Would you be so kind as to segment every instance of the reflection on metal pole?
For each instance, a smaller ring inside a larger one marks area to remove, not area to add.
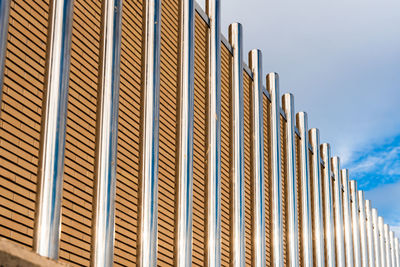
[[[34,250],[40,255],[54,259],[58,259],[60,237],[61,221],[61,210],[62,186],[64,171],[65,135],[66,131],[67,110],[69,79],[72,21],[73,0],[52,0],[49,20],[49,35],[47,47],[45,91],[43,101],[41,139],[40,145],[39,162],[37,206],[34,231]],[[8,26],[8,18],[1,17],[0,39],[7,36],[7,31],[4,24],[6,19]],[[5,57],[4,49],[1,47],[0,58],[1,69],[0,78],[0,88],[2,86],[4,55]],[[0,8],[1,16],[8,14],[8,10],[7,1],[1,1]],[[0,42],[0,46],[6,46],[3,39]]]
[[[208,146],[207,161],[207,214],[206,223],[207,243],[206,256],[207,266],[212,267],[220,266],[221,250],[221,163],[221,72],[221,48],[220,25],[220,0],[207,0],[206,5],[207,13],[210,20],[210,27],[208,37],[209,46],[208,57],[208,104],[207,119],[208,123],[207,130],[207,142]]]
[[[372,217],[373,235],[374,245],[375,265],[376,267],[380,267],[382,263],[381,257],[381,253],[380,234],[379,229],[378,214],[376,209],[372,209]]]
[[[229,28],[229,38],[233,51],[231,81],[232,81],[231,94],[231,113],[230,115],[231,121],[230,125],[232,126],[230,143],[232,152],[230,156],[231,164],[230,163],[231,185],[231,208],[232,212],[231,223],[231,255],[232,267],[245,267],[245,214],[244,169],[244,103],[243,99],[244,95],[243,86],[243,50],[242,25],[238,23],[232,23]],[[256,116],[257,114],[253,114],[255,118],[262,123],[262,117]],[[261,161],[257,163],[263,165],[262,158],[258,157]],[[256,135],[259,131],[253,133]],[[258,138],[262,138],[262,134]],[[261,98],[262,96],[262,89],[261,92]]]
[[[286,116],[287,123],[286,130],[286,155],[287,177],[286,183],[287,187],[287,201],[288,205],[287,209],[288,227],[288,248],[289,262],[288,266],[294,267],[298,267],[298,221],[296,209],[297,209],[296,177],[295,148],[295,139],[294,124],[295,120],[294,105],[294,98],[292,94],[285,94],[282,98],[282,103]]]
[[[354,262],[353,261],[353,243],[351,225],[351,216],[350,203],[349,180],[348,171],[347,169],[343,169],[342,171],[341,169],[341,183],[343,191],[343,205],[344,227],[345,246],[346,254],[346,266],[353,266]]]
[[[301,186],[300,197],[301,201],[300,210],[300,215],[302,219],[302,224],[300,227],[301,231],[302,243],[302,251],[300,252],[304,267],[309,267],[313,266],[313,262],[312,235],[311,207],[311,199],[310,190],[311,192],[309,173],[308,150],[308,123],[307,114],[304,112],[299,112],[296,116],[296,124],[300,134],[300,145],[299,149],[300,151],[300,182]]]
[[[351,214],[353,241],[353,251],[354,263],[354,267],[361,267],[361,258],[360,241],[359,222],[358,209],[357,188],[357,182],[351,179],[350,184],[350,198]]]
[[[177,146],[177,153],[176,157],[177,161],[176,171],[177,175],[177,189],[176,214],[177,218],[175,228],[175,265],[181,267],[191,266],[192,260],[192,222],[193,182],[193,134],[194,112],[194,25],[195,11],[194,0],[185,0],[180,2],[180,44],[179,89],[177,103],[178,103]]]
[[[157,223],[158,201],[158,159],[159,137],[159,104],[160,82],[160,44],[161,4],[160,0],[144,0],[144,6],[145,22],[144,20],[142,55],[142,85],[141,100],[142,104],[141,111],[141,126],[140,124],[141,137],[139,175],[139,219],[138,248],[137,265],[141,267],[149,267],[156,266],[157,254]]]
[[[358,194],[359,214],[359,224],[360,234],[361,254],[361,263],[363,267],[369,266],[368,265],[368,248],[367,233],[366,220],[365,205],[364,192],[360,190],[358,190]]]
[[[312,212],[313,228],[314,252],[315,252],[314,256],[317,261],[313,264],[316,266],[324,266],[325,262],[324,253],[324,235],[322,204],[322,191],[320,171],[320,166],[319,139],[319,130],[314,128],[309,131],[309,137],[313,152],[312,157],[312,171],[311,169],[312,177],[311,189],[312,203]]]
[[[335,229],[336,251],[336,261],[338,266],[345,266],[345,257],[344,240],[343,217],[342,191],[341,179],[340,172],[340,161],[338,157],[333,157],[331,160],[332,165],[333,181],[333,202],[335,217]]]
[[[322,171],[323,173],[322,179],[323,193],[323,211],[324,217],[325,239],[326,265],[329,267],[335,266],[335,246],[334,242],[335,238],[334,229],[334,217],[333,206],[332,189],[331,168],[331,164],[330,160],[331,156],[330,149],[330,145],[326,143],[321,145],[321,157],[325,165]]]
[[[283,244],[282,240],[283,236],[282,211],[281,198],[281,188],[280,147],[280,127],[279,82],[279,78],[277,73],[269,73],[267,76],[267,89],[270,94],[271,98],[271,156],[272,180],[271,184],[272,190],[272,242],[273,249],[272,262],[273,267],[283,266]]]

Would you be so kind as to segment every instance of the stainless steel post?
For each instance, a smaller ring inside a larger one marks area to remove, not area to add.
[[[206,221],[207,245],[206,256],[207,266],[212,267],[220,266],[221,250],[221,159],[221,49],[220,16],[220,0],[207,0],[206,10],[210,20],[210,27],[208,37],[209,46],[208,57],[208,107],[207,118],[208,122],[207,131],[208,131],[207,138],[208,149],[207,158],[207,214]]]
[[[374,241],[373,226],[372,217],[371,204],[370,200],[365,200],[365,206],[366,226],[367,237],[368,255],[368,266],[373,267],[375,266],[375,252]]]
[[[340,161],[339,157],[334,157],[331,159],[333,178],[333,202],[335,218],[335,223],[336,259],[337,266],[345,266],[345,258],[344,240],[343,217],[342,191],[340,168]]]
[[[177,186],[176,214],[177,218],[175,228],[175,265],[181,267],[191,266],[192,260],[192,222],[193,182],[193,135],[194,113],[194,32],[195,10],[195,0],[184,0],[180,2],[180,34],[179,81],[178,104],[177,147],[177,164],[176,168],[177,178]]]
[[[394,250],[394,232],[392,231],[390,231],[389,234],[390,251],[391,263],[393,267],[396,266],[396,262]]]
[[[375,266],[378,267],[382,266],[381,246],[380,241],[380,235],[378,217],[377,210],[373,208],[371,211],[372,215],[373,234],[374,246]]]
[[[334,221],[332,190],[331,165],[330,158],[331,160],[330,145],[326,143],[321,145],[321,158],[325,164],[325,165],[322,171],[323,173],[322,183],[323,189],[323,212],[324,216],[325,244],[326,260],[326,264],[328,267],[332,267],[336,266],[335,246]]]
[[[271,138],[271,160],[272,180],[271,184],[272,190],[272,245],[272,266],[276,267],[283,266],[283,244],[282,240],[283,236],[282,211],[281,198],[281,186],[280,145],[280,109],[279,100],[280,102],[279,93],[279,78],[277,73],[269,73],[267,76],[267,89],[271,97]]]
[[[255,266],[263,266],[266,264],[265,253],[265,225],[264,172],[264,158],[263,149],[264,145],[263,134],[263,116],[262,67],[262,55],[260,50],[252,50],[249,54],[249,64],[253,74],[253,88],[251,91],[251,100],[252,104],[251,111],[252,124],[251,128],[252,144],[251,160],[252,168],[251,172],[253,188],[254,208],[252,222],[253,231],[252,232],[252,237],[254,245],[254,255],[252,264]]]
[[[1,103],[2,96],[2,92],[4,76],[4,72],[6,53],[7,38],[8,32],[9,18],[10,4],[11,0],[4,0],[0,1],[0,101]]]
[[[33,246],[35,251],[40,255],[54,259],[58,259],[60,234],[61,226],[61,210],[62,186],[64,170],[65,136],[66,131],[67,109],[69,80],[70,58],[72,27],[72,20],[73,0],[53,0],[51,3],[49,19],[49,36],[47,45],[45,85],[45,89],[43,98],[42,125],[40,142],[38,184],[37,209],[35,216],[34,239]],[[8,17],[0,17],[1,26],[0,31],[0,38],[7,38],[7,33]],[[2,87],[3,71],[3,66],[5,54],[5,48],[1,47],[0,58],[1,69],[0,78],[0,87]],[[9,1],[1,1],[0,8],[1,16],[8,15]],[[6,45],[3,39],[0,42],[0,46]]]
[[[296,116],[296,124],[299,131],[301,140],[300,141],[300,179],[301,187],[300,191],[301,205],[300,204],[301,210],[302,225],[300,226],[301,230],[302,244],[302,250],[300,253],[303,260],[303,264],[305,267],[309,267],[313,266],[313,258],[312,235],[311,205],[311,196],[310,192],[311,190],[309,174],[308,149],[308,123],[307,114],[304,112],[299,112]]]
[[[312,159],[312,171],[311,169],[312,177],[312,188],[311,192],[312,200],[312,216],[313,224],[314,256],[316,261],[313,266],[325,266],[324,247],[324,229],[323,222],[322,199],[322,193],[320,164],[319,137],[319,129],[314,128],[309,131],[309,140],[312,147],[313,152]]]
[[[142,55],[142,66],[141,119],[140,131],[141,131],[140,149],[139,182],[139,214],[138,231],[137,266],[146,267],[156,266],[157,256],[157,224],[158,202],[158,160],[159,138],[159,105],[160,83],[160,36],[161,14],[161,0],[144,0],[144,21]]]
[[[346,255],[346,266],[352,266],[354,265],[353,254],[353,245],[352,230],[351,219],[350,198],[349,181],[348,170],[346,169],[342,169],[341,172],[341,182],[343,193],[343,206],[344,228],[345,245]]]
[[[391,267],[392,265],[390,251],[390,243],[389,228],[388,224],[384,224],[384,240],[385,244],[386,262],[386,266]]]
[[[400,256],[399,252],[400,254],[399,247],[399,240],[396,236],[395,241],[395,257],[396,265],[394,266],[399,267],[400,265]]]
[[[286,192],[288,207],[287,206],[288,230],[288,256],[289,254],[288,262],[288,266],[297,267],[299,262],[298,253],[298,227],[297,208],[296,173],[295,150],[295,132],[294,127],[295,123],[294,102],[294,98],[292,94],[285,94],[282,98],[283,109],[285,112],[287,121],[286,134],[286,155],[287,177],[286,183],[287,187],[287,194]]]
[[[231,188],[231,208],[232,212],[231,223],[231,267],[245,267],[245,214],[244,169],[244,103],[243,99],[244,95],[243,86],[243,44],[242,25],[238,23],[232,23],[229,28],[229,39],[232,46],[233,52],[231,80],[232,81],[231,94],[231,112],[230,116],[232,125],[230,142],[232,151],[230,160]],[[255,129],[254,136],[258,138],[258,143],[254,148],[259,149],[262,139],[262,135],[258,136],[260,133],[260,129]],[[255,113],[255,109],[252,118],[257,119],[262,126],[262,112]],[[263,157],[258,156],[252,159],[257,161],[258,171],[260,164],[263,166]],[[262,87],[259,96],[262,102]],[[263,171],[260,176],[263,182]],[[253,141],[257,141],[254,137]],[[255,90],[252,92],[259,92]]]
[[[360,225],[358,213],[359,213],[358,201],[357,196],[357,183],[355,180],[351,180],[350,183],[350,197],[351,215],[351,219],[353,239],[353,251],[354,267],[361,267],[361,259],[360,238],[360,232],[359,225]]]
[[[364,267],[368,266],[368,247],[367,234],[366,219],[365,204],[364,193],[362,190],[358,190],[358,194],[359,214],[359,225],[360,233],[361,261],[361,265]]]
[[[379,240],[379,244],[381,259],[381,267],[385,267],[387,266],[386,255],[385,239],[384,234],[384,221],[382,217],[380,215],[378,218],[378,224]]]
[[[113,265],[114,247],[115,201],[116,187],[117,138],[118,122],[118,112],[120,77],[120,58],[121,36],[122,6],[122,0],[106,0],[102,2],[102,14],[100,52],[99,76],[98,91],[99,93],[97,103],[98,110],[97,115],[95,171],[94,193],[93,202],[91,266],[109,266]]]

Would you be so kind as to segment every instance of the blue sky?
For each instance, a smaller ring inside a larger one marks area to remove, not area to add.
[[[281,93],[292,92],[295,97],[296,111],[306,111],[309,116],[309,127],[320,128],[321,142],[330,142],[333,153],[341,158],[342,167],[349,168],[351,178],[358,181],[359,188],[366,191],[366,196],[384,217],[386,222],[391,224],[393,230],[400,230],[400,62],[400,0],[342,0],[330,1],[312,0],[296,1],[282,0],[278,1],[266,0],[221,0],[222,30],[226,37],[228,25],[233,22],[243,23],[244,33],[244,47],[246,52],[254,48],[262,49],[264,73],[275,71],[279,73]],[[400,231],[396,232],[400,238]]]

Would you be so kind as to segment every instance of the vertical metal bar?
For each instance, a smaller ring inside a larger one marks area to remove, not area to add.
[[[310,191],[311,191],[309,174],[308,151],[308,122],[307,113],[303,112],[299,112],[296,116],[296,124],[300,134],[300,182],[301,186],[300,190],[301,208],[301,213],[302,223],[301,227],[302,249],[300,257],[303,259],[303,264],[305,267],[309,267],[313,266],[312,232],[311,209],[311,198]]]
[[[231,132],[230,141],[232,152],[230,156],[230,171],[232,187],[231,185],[231,208],[232,212],[231,223],[231,262],[231,266],[238,267],[245,267],[245,216],[244,177],[244,104],[243,99],[244,95],[243,86],[243,44],[242,25],[239,23],[234,23],[229,26],[229,40],[233,50],[231,81],[232,81],[231,94],[231,111],[230,118]]]
[[[207,151],[207,207],[206,230],[207,248],[206,255],[207,266],[212,267],[220,265],[221,251],[221,172],[221,82],[221,50],[220,27],[220,0],[207,0],[206,7],[207,13],[210,20],[210,27],[208,37],[208,43],[209,47],[208,56],[208,105],[207,118],[208,122],[207,131],[207,142],[208,146]]]
[[[373,226],[372,217],[371,204],[370,200],[365,200],[365,206],[366,226],[367,239],[368,255],[368,266],[373,267],[375,266],[375,252],[374,243]]]
[[[7,36],[8,32],[9,18],[10,4],[11,0],[4,0],[0,1],[0,101],[1,103],[2,96],[2,92],[4,76],[4,71],[6,54]]]
[[[379,240],[379,244],[381,260],[381,265],[379,266],[383,267],[387,266],[386,263],[386,252],[385,247],[384,228],[384,221],[382,217],[380,215],[378,218],[378,226]]]
[[[194,112],[194,29],[195,7],[194,0],[182,0],[180,4],[180,52],[178,104],[177,147],[176,157],[178,162],[176,167],[177,179],[177,183],[176,214],[177,218],[175,226],[175,265],[181,267],[191,266],[192,260],[192,213],[193,191],[193,134]]]
[[[156,266],[157,254],[157,224],[158,202],[158,160],[159,138],[159,105],[160,83],[160,50],[161,0],[144,0],[144,13],[145,15],[143,23],[144,30],[142,52],[142,86],[141,101],[140,158],[139,181],[139,212],[138,253],[137,262],[138,266],[145,267]]]
[[[394,240],[394,257],[396,262],[395,266],[398,267],[399,267],[400,262],[399,245],[399,239],[396,237]]]
[[[335,218],[335,237],[336,245],[335,243],[336,251],[336,260],[337,266],[345,266],[345,257],[344,240],[343,217],[342,191],[340,171],[340,158],[336,156],[331,159],[332,170],[333,176],[333,202]]]
[[[326,265],[330,267],[334,267],[336,265],[335,246],[334,242],[335,237],[334,230],[334,219],[333,204],[332,189],[331,168],[331,164],[330,160],[331,156],[330,149],[330,145],[326,143],[321,145],[321,159],[324,161],[325,165],[323,172],[324,173],[322,183],[323,181],[324,202],[323,200],[324,208],[324,217],[325,235]]]
[[[381,249],[380,240],[380,235],[378,217],[377,210],[373,208],[371,211],[372,215],[373,236],[374,244],[375,267],[380,267],[382,263]]]
[[[37,206],[37,210],[35,215],[34,240],[33,244],[35,252],[41,255],[54,259],[58,259],[60,230],[61,226],[61,211],[62,185],[64,169],[65,135],[69,79],[70,57],[72,26],[72,20],[73,0],[55,0],[51,2],[49,28],[49,34],[47,46],[45,91],[43,99],[42,124],[39,158],[39,164]],[[2,6],[9,1],[2,1],[1,8],[7,8]]]
[[[391,262],[392,266],[396,266],[396,261],[394,251],[394,233],[395,232],[391,231],[389,233],[389,238],[390,252]]]
[[[386,266],[391,267],[392,265],[391,261],[390,248],[390,241],[389,232],[389,228],[388,224],[384,224],[384,240],[385,246],[386,262]]]
[[[269,73],[267,76],[267,89],[271,97],[271,142],[271,160],[272,180],[271,184],[272,194],[272,243],[272,266],[276,267],[283,266],[283,244],[282,240],[283,236],[282,211],[281,198],[281,177],[280,154],[280,116],[279,93],[279,78],[277,73]]]
[[[91,266],[111,266],[113,262],[115,210],[116,174],[117,150],[118,110],[119,95],[121,30],[122,10],[122,0],[106,0],[102,2],[102,13],[101,32],[99,74],[97,108],[98,106],[97,118],[95,171],[94,196],[91,261]]]
[[[314,128],[309,131],[309,140],[312,147],[313,152],[312,159],[312,184],[311,182],[312,187],[311,191],[313,216],[312,217],[313,224],[314,256],[316,261],[314,266],[324,266],[325,262],[324,253],[324,240],[322,202],[322,193],[320,165],[319,136],[319,129]]]
[[[249,54],[249,64],[253,74],[253,87],[251,91],[251,145],[252,149],[251,156],[251,171],[252,179],[254,211],[253,210],[252,227],[253,227],[252,236],[254,247],[253,266],[265,266],[266,262],[265,254],[266,250],[265,243],[265,204],[264,199],[265,195],[264,186],[264,156],[263,113],[263,94],[262,79],[262,55],[260,50],[252,50]]]
[[[360,238],[359,221],[358,210],[357,187],[357,183],[355,180],[351,180],[350,183],[350,196],[351,216],[351,220],[353,239],[353,251],[354,267],[361,267],[361,259]]]
[[[352,236],[351,219],[350,200],[349,183],[349,179],[348,170],[346,169],[342,169],[341,172],[341,182],[343,193],[343,209],[344,231],[345,242],[346,258],[346,266],[353,266],[354,262],[353,261],[353,243]]]
[[[367,233],[366,220],[365,205],[364,192],[360,190],[358,190],[358,194],[359,214],[359,223],[360,235],[361,255],[361,263],[363,267],[369,266],[368,265],[368,248]]]
[[[288,266],[297,267],[299,259],[298,256],[298,221],[296,209],[297,209],[296,177],[295,147],[295,132],[294,127],[295,123],[294,102],[294,98],[292,94],[285,94],[282,98],[282,102],[283,108],[285,112],[287,121],[286,134],[286,148],[287,182],[286,180],[287,188],[287,201],[288,205],[287,210],[288,222],[288,250],[289,260]]]

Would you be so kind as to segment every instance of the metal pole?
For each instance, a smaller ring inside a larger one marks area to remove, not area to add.
[[[264,162],[263,115],[262,68],[262,55],[260,50],[252,50],[249,54],[249,64],[253,74],[253,88],[251,91],[251,141],[252,152],[251,150],[251,176],[253,189],[254,207],[252,222],[253,231],[252,232],[252,236],[254,248],[253,266],[265,266],[266,262],[265,254],[266,250],[265,241],[265,206],[264,175]]]
[[[242,25],[238,23],[234,23],[229,26],[229,38],[233,51],[232,69],[231,106],[231,112],[230,116],[232,125],[230,141],[232,152],[230,156],[231,166],[230,172],[231,176],[231,208],[232,212],[231,223],[231,257],[232,267],[245,267],[245,208],[244,175],[244,104],[243,99],[244,95],[243,86],[243,46]],[[262,120],[258,117],[263,113],[253,113],[261,124]],[[264,164],[261,157],[261,161],[257,163],[257,166]],[[252,132],[257,136],[261,131]],[[261,142],[261,136],[258,136],[258,142]],[[256,158],[253,160],[260,160],[260,157]],[[263,171],[261,175],[263,181]]]
[[[65,137],[66,129],[69,77],[72,24],[73,0],[55,0],[51,2],[49,21],[49,36],[47,45],[45,90],[43,99],[42,124],[40,143],[37,206],[37,210],[35,216],[34,239],[33,243],[34,251],[40,255],[54,259],[58,259],[61,224],[61,210],[62,188],[64,169]],[[10,9],[4,6],[8,1],[2,1],[0,6],[2,13],[4,8]],[[0,63],[3,71],[3,58]],[[5,28],[5,32],[0,33],[6,35],[7,32]],[[2,17],[0,20],[4,23],[2,19],[7,19]],[[4,57],[3,52],[0,57]],[[0,77],[4,77],[1,72]]]
[[[277,73],[269,73],[267,76],[267,89],[271,97],[271,138],[270,136],[271,144],[271,162],[272,180],[271,184],[272,194],[272,245],[272,266],[276,267],[283,266],[283,244],[282,240],[283,236],[282,211],[281,198],[281,188],[280,147],[280,116],[279,93],[279,78]]]
[[[192,217],[193,187],[193,135],[194,113],[194,37],[195,5],[194,0],[184,0],[180,2],[180,57],[178,102],[177,153],[176,157],[178,162],[176,167],[177,179],[176,221],[175,228],[176,233],[175,238],[175,265],[181,267],[191,266],[192,260]]]
[[[400,254],[399,247],[399,240],[396,236],[395,241],[395,257],[396,265],[394,266],[399,267],[400,265],[400,256],[399,252]]]
[[[389,234],[390,251],[390,255],[391,261],[392,266],[396,266],[396,262],[394,250],[394,232],[392,231],[390,231]]]
[[[311,164],[312,168],[311,172],[312,174],[311,192],[312,200],[312,210],[313,232],[314,248],[315,266],[325,266],[324,249],[324,233],[322,203],[322,193],[320,164],[319,137],[319,129],[314,128],[309,131],[309,140],[313,151]]]
[[[118,113],[120,70],[121,23],[122,18],[122,1],[118,0],[106,0],[102,2],[102,14],[100,52],[99,77],[98,90],[99,94],[97,102],[98,111],[97,116],[96,143],[94,197],[92,238],[91,261],[91,266],[109,266],[113,265],[114,239],[115,209],[116,179],[117,145]]]
[[[350,183],[350,197],[351,215],[351,219],[353,239],[353,249],[354,267],[361,267],[361,259],[360,238],[360,232],[359,225],[360,225],[358,213],[359,213],[358,201],[357,196],[357,183],[355,180],[351,180]]]
[[[384,238],[385,246],[386,262],[386,266],[390,267],[392,266],[390,250],[390,241],[389,232],[389,228],[388,224],[384,224]]]
[[[325,240],[326,262],[327,267],[333,267],[336,265],[335,260],[336,260],[335,253],[335,247],[334,240],[335,242],[334,225],[334,216],[333,207],[332,188],[331,167],[330,157],[331,158],[330,148],[330,144],[325,143],[321,145],[321,159],[324,161],[325,165],[323,172],[322,184],[324,193],[323,197],[324,211],[323,209],[324,218],[325,226],[324,224],[325,232]]]
[[[351,217],[350,202],[349,181],[348,170],[346,169],[342,169],[341,172],[341,182],[343,193],[343,203],[344,235],[345,239],[346,259],[346,266],[353,266],[354,262],[353,259],[353,242],[352,238]]]
[[[302,219],[301,231],[302,243],[302,251],[300,252],[300,256],[303,260],[303,264],[305,267],[309,267],[313,266],[312,232],[311,209],[311,198],[310,191],[311,191],[309,174],[308,149],[308,122],[307,113],[303,112],[299,112],[296,116],[296,124],[300,134],[300,144],[299,148],[300,152],[300,181],[301,185],[300,192],[301,203],[300,207],[301,207],[300,215]]]
[[[161,0],[144,0],[144,30],[142,52],[142,69],[141,118],[140,133],[141,131],[140,150],[139,189],[139,209],[137,261],[138,266],[145,267],[156,266],[157,256],[157,224],[158,202],[158,159],[159,137],[159,105],[160,83],[160,50]]]
[[[373,226],[372,217],[371,204],[370,200],[365,200],[365,206],[366,226],[367,237],[368,251],[368,266],[373,267],[375,266],[375,254],[374,241]]]
[[[296,173],[295,150],[295,133],[294,126],[295,122],[294,103],[294,98],[292,94],[285,94],[282,98],[283,109],[285,112],[287,121],[286,134],[286,155],[287,177],[286,186],[287,184],[287,201],[288,205],[287,209],[288,225],[288,253],[289,257],[288,262],[288,266],[297,267],[299,259],[298,256],[298,231],[297,204],[296,181]]]
[[[6,53],[7,38],[9,21],[10,1],[11,0],[3,0],[1,1],[0,2],[0,101],[1,103],[2,96],[2,92],[4,77],[4,72]]]
[[[368,265],[368,245],[367,236],[366,218],[365,205],[364,192],[360,190],[358,190],[358,194],[359,214],[359,224],[360,234],[361,254],[361,263],[363,267],[369,266]]]
[[[386,255],[385,241],[384,232],[384,221],[382,217],[380,215],[378,218],[378,224],[379,240],[379,244],[381,259],[381,265],[379,266],[383,267],[387,266]]]
[[[339,157],[334,157],[331,159],[333,178],[333,202],[335,218],[335,224],[336,258],[336,262],[338,266],[345,266],[345,257],[344,240],[343,217],[342,191],[340,171],[340,161]]]
[[[207,216],[206,221],[207,245],[206,255],[207,266],[212,267],[216,267],[220,265],[221,255],[221,163],[221,72],[221,49],[220,26],[220,0],[207,0],[207,4],[206,8],[208,16],[210,20],[210,27],[208,37],[209,46],[208,57],[208,107],[207,118],[208,122],[207,131],[208,131],[207,138],[208,149],[207,158]]]
[[[381,267],[382,261],[381,250],[380,239],[380,235],[378,217],[377,210],[373,208],[371,211],[372,215],[373,236],[374,244],[375,265],[377,267]]]

